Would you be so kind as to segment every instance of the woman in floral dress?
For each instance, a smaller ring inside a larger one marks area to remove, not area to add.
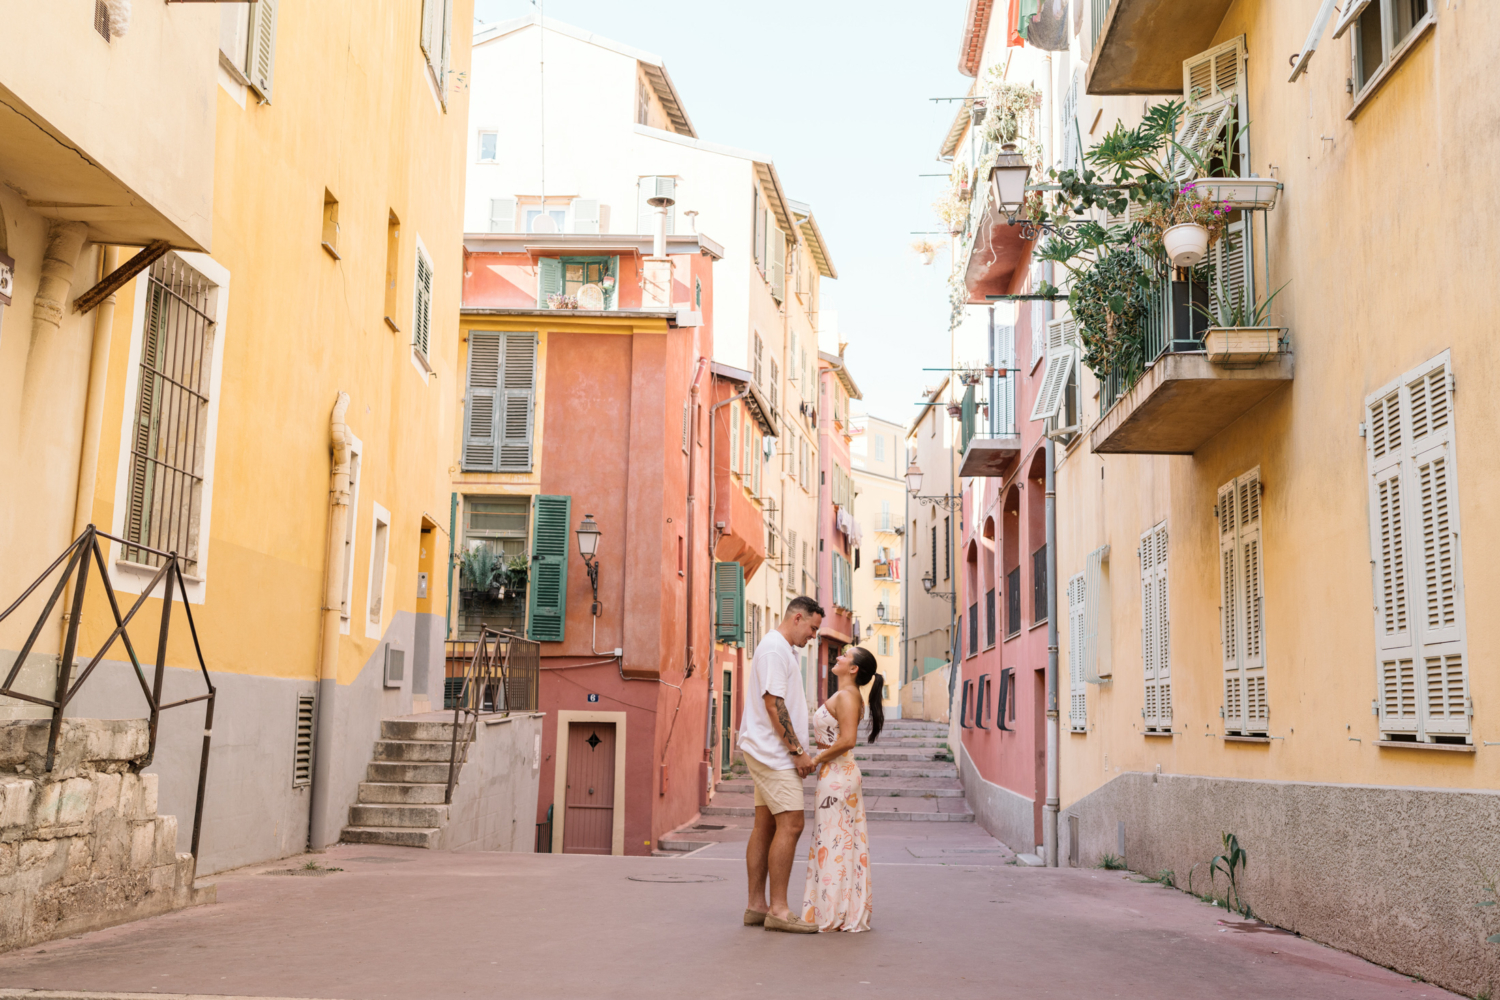
[[[867,706],[859,690],[869,683],[868,710],[871,716],[870,743],[876,739],[883,725],[883,678],[877,671],[874,655],[860,646],[848,646],[831,670],[838,681],[838,689],[812,716],[814,739],[822,751],[813,762],[817,776],[815,816],[808,859],[803,920],[817,925],[820,931],[869,931],[872,904],[867,827],[862,794],[862,775],[853,755],[859,721]]]

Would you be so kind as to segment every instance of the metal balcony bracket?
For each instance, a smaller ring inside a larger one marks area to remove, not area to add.
[[[159,240],[150,243],[83,294],[73,301],[73,311],[81,314],[88,312],[167,253],[171,248],[169,241]]]

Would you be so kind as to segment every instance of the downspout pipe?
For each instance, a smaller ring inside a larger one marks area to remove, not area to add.
[[[709,497],[708,508],[708,555],[711,567],[714,561],[717,543],[719,539],[716,518],[716,475],[715,456],[716,428],[715,419],[718,410],[746,397],[749,392],[748,388],[710,406],[708,424]],[[708,670],[709,696],[705,710],[706,716],[705,728],[708,732],[705,759],[712,763],[712,721],[714,682],[714,670],[711,663]],[[688,552],[692,552],[692,498],[690,492],[689,513],[689,537]],[[696,376],[691,391],[695,407],[699,395],[698,378]],[[691,623],[692,594],[691,577],[688,578],[689,622]],[[690,483],[692,475],[692,462],[696,452],[695,443],[690,453]],[[692,572],[693,559],[690,553],[687,572]],[[713,641],[712,636],[708,642],[711,650]],[[691,651],[691,635],[689,635],[689,648]]]
[[[1045,440],[1045,514],[1048,632],[1048,657],[1046,675],[1046,793],[1043,830],[1045,863],[1048,867],[1058,867],[1058,826],[1060,777],[1058,756],[1060,735],[1059,690],[1058,592],[1056,551],[1055,442],[1049,435]]]
[[[350,511],[351,436],[345,420],[350,401],[348,393],[339,391],[329,422],[332,464],[329,498],[329,511],[316,709],[314,762],[310,792],[309,849],[318,852],[337,841],[341,827],[333,810],[331,782],[335,742],[335,716],[344,568],[343,549]]]

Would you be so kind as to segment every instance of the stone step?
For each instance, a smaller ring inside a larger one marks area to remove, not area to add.
[[[917,812],[906,812],[895,810],[866,809],[866,818],[868,822],[885,821],[939,822],[974,822],[973,813]],[[754,813],[754,806],[709,806],[701,809],[700,814],[706,816],[752,817]],[[811,809],[804,809],[804,816],[809,820],[813,819],[815,812]]]
[[[369,764],[367,768],[367,780],[371,782],[398,783],[432,783],[446,785],[449,777],[449,765],[446,758],[440,763],[411,763],[376,761]],[[458,774],[462,772],[462,762],[458,768]]]
[[[881,796],[866,793],[863,803],[868,821],[919,819],[924,816],[939,821],[972,821],[972,813],[963,797],[932,798],[913,796]],[[714,798],[712,805],[703,808],[700,813],[703,817],[716,816],[754,816],[753,793],[721,793]],[[811,817],[813,812],[811,800],[805,800],[805,815]]]
[[[919,796],[929,795],[934,797],[953,798],[963,797],[962,787],[957,778],[869,780],[868,775],[863,783],[865,796]],[[753,781],[747,778],[718,782],[715,790],[719,793],[753,793]],[[810,775],[804,782],[805,795],[813,795],[816,785],[816,778]]]
[[[434,828],[443,826],[448,820],[449,806],[443,805],[356,804],[350,808],[350,827],[408,828]]]
[[[374,759],[378,761],[417,762],[441,762],[445,764],[450,760],[452,748],[449,742],[409,741],[383,739],[376,742],[374,750]],[[463,759],[465,745],[459,744],[459,760]]]
[[[865,778],[884,777],[918,778],[922,777],[945,778],[958,778],[956,763],[923,758],[918,760],[907,760],[861,761],[860,768]],[[748,772],[743,765],[735,764],[724,780],[736,780],[749,778]]]
[[[381,722],[380,736],[383,740],[440,742],[452,744],[454,726],[452,722],[439,722],[398,719],[388,719]],[[461,741],[472,738],[474,723],[470,722],[461,726],[459,739]]]
[[[437,846],[440,830],[436,828],[401,828],[349,826],[342,829],[341,840],[346,843],[379,844],[431,849]]]
[[[951,760],[951,754],[932,751],[891,749],[887,750],[858,746],[853,752],[856,761],[918,761]]]
[[[361,804],[443,804],[446,796],[446,784],[426,783],[362,782],[359,787],[357,802]]]
[[[668,855],[691,851],[710,846],[715,842],[711,841],[659,838],[656,844],[660,851]]]

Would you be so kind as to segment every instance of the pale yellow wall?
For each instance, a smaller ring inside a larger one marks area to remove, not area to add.
[[[450,93],[446,115],[437,100],[419,46],[418,4],[390,0],[281,6],[278,12],[275,101],[264,105],[222,86],[218,91],[213,260],[230,273],[228,318],[218,333],[224,345],[205,602],[193,609],[210,668],[215,670],[310,679],[316,676],[330,469],[329,415],[339,390],[350,394],[347,424],[363,445],[351,601],[353,625],[339,645],[339,681],[351,682],[379,643],[363,629],[374,503],[392,513],[383,630],[397,611],[415,611],[421,523],[424,513],[446,533],[457,378],[465,91]],[[117,309],[94,517],[101,526],[115,523],[122,419],[135,403],[124,392],[135,288],[127,286]],[[410,349],[415,253],[419,236],[435,267],[430,378],[416,370]],[[397,334],[384,323],[387,220],[393,210],[401,220]],[[341,202],[338,261],[319,246],[325,188]],[[471,3],[454,4],[453,67],[467,67]],[[175,630],[169,662],[185,667],[192,661],[186,633]],[[84,621],[90,636],[102,639],[107,611],[95,600]],[[429,598],[437,608],[445,597],[439,573]]]
[[[960,526],[957,512],[949,512],[934,504],[924,505],[912,498],[907,504],[904,568],[906,600],[906,643],[904,654],[909,678],[923,667],[925,657],[948,658],[951,647],[952,610],[949,599],[926,594],[920,579],[932,569],[932,527],[937,528],[937,559],[935,592],[955,592],[957,581],[956,537]],[[951,472],[954,461],[953,422],[942,403],[924,408],[904,441],[924,474],[919,493],[923,496],[941,496],[956,492],[959,481]],[[950,523],[948,577],[944,579],[945,517]]]
[[[854,439],[854,444],[868,443],[872,434],[882,434],[886,440],[884,462],[877,461],[867,446],[865,455],[855,454],[853,475],[858,493],[855,515],[863,530],[860,567],[853,574],[854,611],[864,630],[858,641],[874,654],[885,682],[885,700],[891,704],[897,699],[901,675],[900,624],[880,624],[876,609],[883,597],[887,607],[886,620],[899,623],[902,617],[902,579],[875,578],[875,559],[880,547],[884,545],[905,569],[905,536],[880,526],[881,500],[890,504],[890,529],[902,528],[905,511],[905,480],[896,474],[897,469],[903,472],[905,427],[872,417],[862,418],[866,432]],[[878,640],[883,635],[887,637],[892,653],[881,655]],[[874,634],[866,634],[871,626]]]
[[[1087,551],[1109,542],[1114,681],[1088,688],[1089,734],[1062,736],[1062,802],[1065,807],[1122,771],[1138,770],[1248,778],[1490,789],[1500,783],[1500,760],[1484,741],[1500,734],[1500,677],[1492,668],[1500,637],[1485,611],[1500,599],[1500,567],[1487,555],[1500,544],[1491,510],[1496,465],[1485,454],[1500,419],[1500,404],[1486,386],[1495,364],[1493,272],[1500,245],[1488,220],[1497,200],[1493,179],[1500,94],[1481,83],[1491,56],[1471,40],[1500,33],[1500,13],[1490,4],[1434,5],[1437,25],[1351,122],[1349,42],[1324,36],[1307,77],[1288,85],[1285,54],[1298,49],[1319,4],[1242,1],[1231,7],[1215,41],[1248,35],[1252,169],[1287,185],[1270,223],[1272,287],[1287,283],[1272,316],[1291,330],[1296,378],[1190,457],[1092,456],[1081,443],[1063,457],[1058,472],[1059,584],[1081,570]],[[1376,748],[1374,623],[1365,441],[1358,434],[1366,395],[1444,350],[1452,350],[1458,487],[1475,753]],[[1269,746],[1223,741],[1217,533],[1212,511],[1218,486],[1258,465],[1262,475]],[[1175,737],[1143,737],[1138,535],[1165,518],[1170,536],[1169,576]],[[1096,382],[1084,386],[1084,418],[1097,418]]]

